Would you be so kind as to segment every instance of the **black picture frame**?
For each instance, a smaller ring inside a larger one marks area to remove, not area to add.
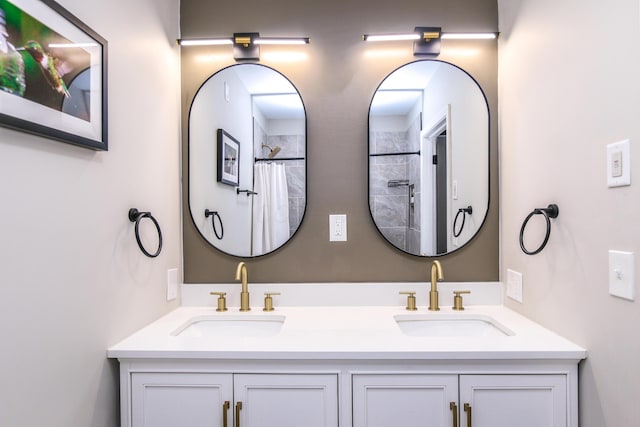
[[[95,150],[108,150],[107,79],[107,41],[59,4],[52,0],[0,0],[0,12],[3,16],[6,35],[0,34],[0,42],[9,47],[9,52],[12,56],[14,67],[0,75],[0,126],[6,127]]]
[[[233,137],[228,133],[222,129],[217,129],[217,181],[221,183],[237,187],[239,184],[240,162],[240,142]]]

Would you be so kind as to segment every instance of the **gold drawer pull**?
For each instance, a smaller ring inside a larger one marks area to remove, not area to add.
[[[464,405],[464,410],[467,414],[467,427],[472,427],[472,409],[470,404],[466,403]]]
[[[457,406],[455,402],[450,402],[450,408],[452,412],[453,420],[453,427],[458,427],[458,410]]]

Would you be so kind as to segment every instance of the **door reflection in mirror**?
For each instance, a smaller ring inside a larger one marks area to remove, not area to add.
[[[280,73],[271,68],[257,64],[237,64],[218,71],[201,86],[194,98],[189,115],[189,205],[193,222],[204,239],[222,252],[239,257],[259,256],[272,252],[286,243],[298,229],[304,215],[306,203],[306,116],[302,99],[293,84]],[[218,129],[223,129],[239,141],[238,186],[224,185],[216,181],[217,156],[215,138]],[[218,239],[213,233],[210,219],[200,214],[206,210],[218,212],[224,220],[225,233],[223,239]]]
[[[478,232],[486,217],[489,200],[489,114],[487,101],[479,85],[468,73],[454,65],[439,60],[421,60],[400,67],[384,79],[373,96],[369,112],[369,202],[371,215],[382,236],[394,246],[410,254],[424,256],[437,256],[452,252],[470,241]],[[454,236],[453,220],[459,208],[473,206],[473,212],[459,236]],[[404,185],[391,185],[400,182]]]

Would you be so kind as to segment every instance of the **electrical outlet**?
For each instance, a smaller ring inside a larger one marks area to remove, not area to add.
[[[507,296],[512,299],[518,302],[523,303],[523,277],[522,273],[509,269],[507,271]]]
[[[167,301],[171,301],[177,299],[178,287],[178,270],[179,269],[176,268],[167,270]]]
[[[329,216],[330,232],[329,241],[347,241],[347,216],[344,214],[333,214]]]

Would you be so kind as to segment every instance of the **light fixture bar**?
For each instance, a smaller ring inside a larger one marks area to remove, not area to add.
[[[397,34],[375,35],[368,35],[366,33],[363,37],[364,41],[376,42],[385,41],[394,41],[415,40],[419,40],[421,37],[421,35],[417,33],[407,33],[405,34]]]
[[[213,38],[209,39],[178,39],[177,41],[179,45],[184,46],[199,46],[222,45],[232,45],[234,41],[230,38]]]
[[[430,39],[429,34],[409,33],[405,34],[372,35],[363,35],[363,41],[392,41],[415,40],[420,40],[421,38]],[[497,33],[441,33],[440,38],[445,39],[471,40],[478,39],[497,39]]]
[[[485,39],[497,39],[497,33],[442,33],[441,38],[444,39],[472,40]]]
[[[266,38],[262,37],[254,40],[254,44],[271,45],[303,45],[309,43],[309,38]]]

